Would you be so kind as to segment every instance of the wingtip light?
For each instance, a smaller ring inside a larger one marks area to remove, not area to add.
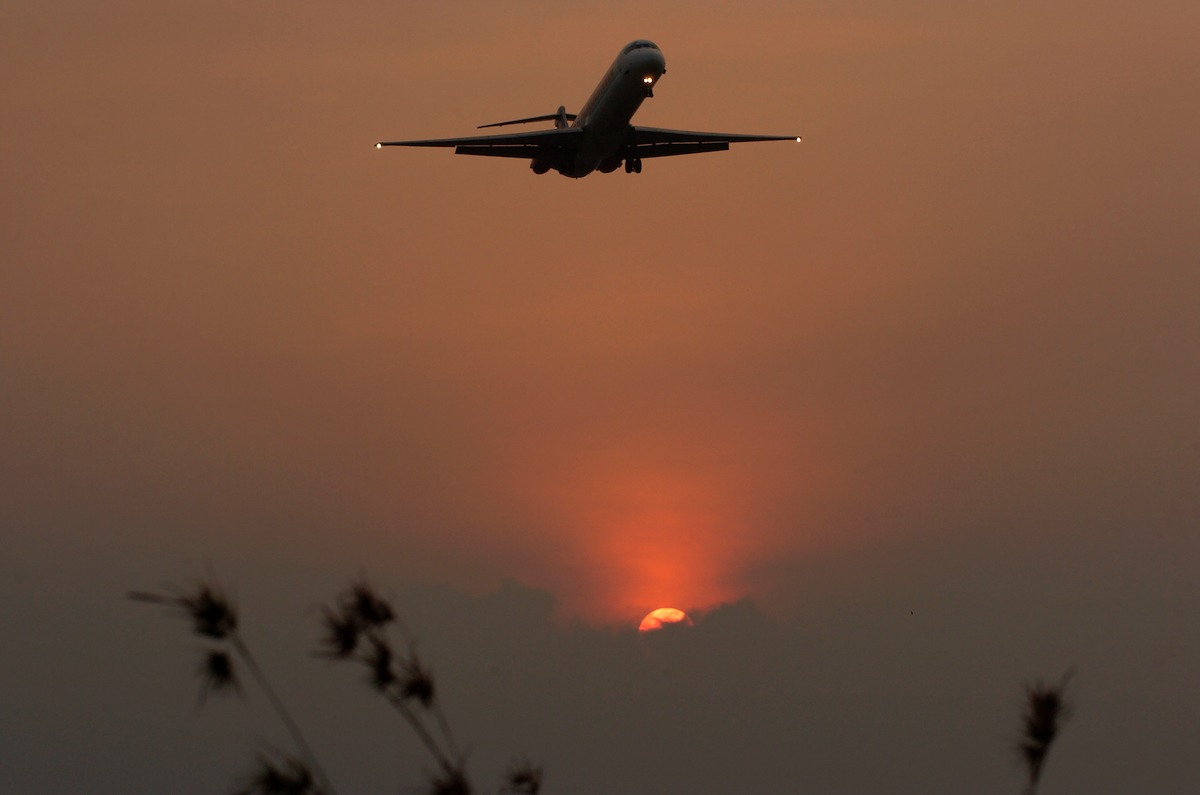
[[[382,143],[376,143],[375,146],[376,149],[381,149],[382,147]]]

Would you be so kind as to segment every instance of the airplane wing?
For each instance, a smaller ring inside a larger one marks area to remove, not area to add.
[[[634,157],[643,158],[691,154],[727,150],[731,143],[789,140],[800,141],[800,136],[770,136],[703,132],[633,126],[627,140],[627,146],[632,149]]]
[[[456,154],[460,154],[531,159],[547,155],[555,150],[573,145],[575,138],[584,131],[579,128],[558,128],[521,133],[404,141],[378,142],[376,148],[388,146],[441,147],[453,147]]]

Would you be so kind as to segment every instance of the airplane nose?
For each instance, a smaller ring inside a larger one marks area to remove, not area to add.
[[[646,82],[653,83],[666,71],[665,60],[661,52],[655,49],[644,49],[636,53],[637,57],[636,70],[640,72],[647,78]]]
[[[653,96],[653,89],[656,83],[665,71],[665,63],[660,53],[652,52],[646,55],[638,66],[637,72],[641,74],[647,97]]]

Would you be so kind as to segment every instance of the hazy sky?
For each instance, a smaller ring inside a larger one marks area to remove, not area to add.
[[[1043,793],[1197,792],[1200,715],[1200,161],[1200,6],[1182,1],[687,3],[96,2],[12,2],[0,6],[0,651],[0,791],[221,793],[246,765],[257,740],[284,742],[257,702],[195,708],[193,643],[153,610],[126,603],[124,591],[216,573],[237,594],[245,620],[345,794],[415,786],[426,763],[401,724],[374,703],[352,675],[311,659],[317,604],[362,572],[393,596],[419,634],[480,785],[519,755],[545,763],[548,793],[1018,793],[1022,780],[1011,750],[1022,682],[1076,668],[1077,714],[1049,760]],[[371,147],[373,141],[468,134],[479,124],[579,107],[622,45],[637,37],[658,42],[669,71],[635,119],[646,125],[804,136],[804,143],[747,144],[723,153],[647,161],[642,175],[536,176],[520,161]],[[695,629],[657,640],[632,632],[645,611],[667,604],[693,611]]]

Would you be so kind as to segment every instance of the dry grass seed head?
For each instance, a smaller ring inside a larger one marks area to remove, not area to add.
[[[431,707],[435,699],[435,688],[432,673],[422,666],[419,660],[414,654],[411,659],[404,663],[404,678],[402,684],[401,691],[403,698],[416,700],[425,708]]]
[[[363,580],[352,585],[348,592],[343,596],[344,605],[350,608],[346,611],[356,616],[363,628],[369,629],[379,627],[394,620],[396,616],[389,603],[377,595],[371,587]]]
[[[516,795],[538,795],[541,789],[543,777],[543,768],[527,761],[523,761],[513,766],[507,774],[504,791]]]
[[[1065,690],[1074,670],[1069,670],[1057,684],[1048,684],[1040,680],[1026,685],[1024,702],[1025,710],[1022,717],[1022,731],[1018,744],[1018,749],[1028,769],[1030,782],[1035,785],[1040,777],[1047,756],[1052,744],[1063,725],[1071,717],[1072,709],[1065,696]]]
[[[201,636],[218,640],[224,640],[237,629],[237,615],[234,607],[217,586],[202,583],[197,585],[195,593],[170,595],[138,591],[130,591],[127,596],[132,600],[164,605],[178,610],[191,620],[193,631]]]
[[[320,790],[316,788],[312,773],[302,761],[290,756],[282,755],[278,764],[265,756],[259,755],[257,762],[257,770],[246,778],[246,787],[236,791],[233,795],[320,795]]]
[[[327,608],[323,608],[322,622],[325,629],[325,634],[321,641],[321,647],[317,650],[317,655],[335,659],[349,659],[357,649],[362,629],[356,617],[345,611],[339,613]]]
[[[194,595],[179,597],[179,604],[192,620],[193,629],[197,634],[219,640],[224,639],[237,630],[237,618],[236,611],[230,602],[216,586],[201,584]]]
[[[430,795],[470,795],[472,791],[470,784],[462,770],[456,768],[445,771],[431,780],[429,791]]]
[[[206,652],[198,668],[198,674],[201,680],[200,704],[204,703],[210,693],[234,692],[244,698],[244,693],[238,680],[232,659],[225,651],[213,649]]]

